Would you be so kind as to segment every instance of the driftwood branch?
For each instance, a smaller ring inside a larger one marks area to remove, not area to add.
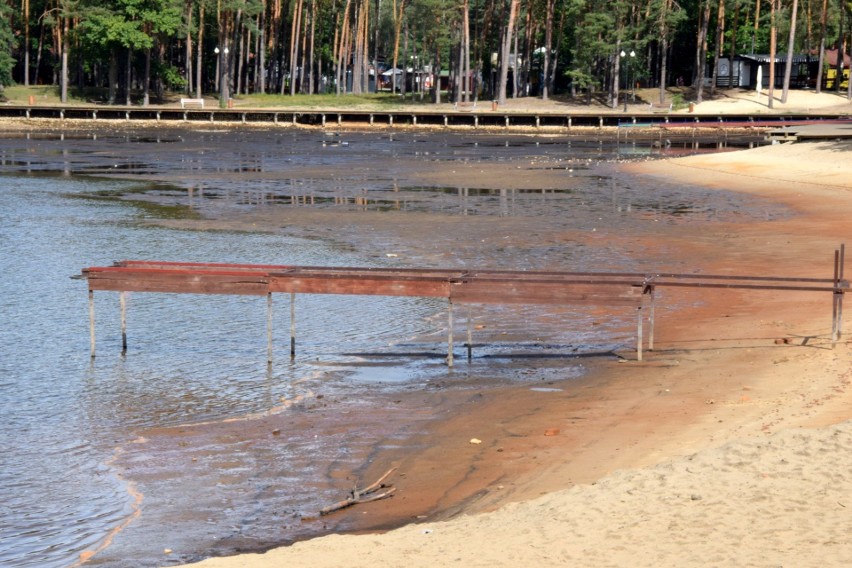
[[[397,468],[394,467],[389,470],[375,482],[363,489],[353,489],[347,498],[326,507],[320,510],[320,515],[327,515],[337,511],[354,505],[372,502],[392,496],[396,489],[383,483]],[[387,488],[385,492],[376,493],[378,490]]]

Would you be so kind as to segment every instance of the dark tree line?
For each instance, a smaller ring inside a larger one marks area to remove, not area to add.
[[[638,84],[659,88],[661,101],[666,87],[680,81],[695,86],[699,102],[705,91],[704,76],[712,77],[708,89],[716,89],[718,59],[741,53],[813,53],[822,63],[826,47],[848,54],[852,40],[852,2],[846,0],[120,0],[16,0],[0,3],[0,84],[57,84],[64,102],[70,88],[99,90],[112,105],[161,99],[167,90],[197,95],[217,93],[222,101],[239,94],[364,93],[380,87],[440,103],[443,89],[453,101],[463,102],[483,97],[504,101],[508,97],[538,96],[545,99],[561,91],[576,96],[603,97],[615,107],[624,89]],[[789,57],[786,68],[771,71],[785,74],[784,97],[789,84]]]

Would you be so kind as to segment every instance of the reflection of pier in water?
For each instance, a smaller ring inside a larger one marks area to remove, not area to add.
[[[290,356],[295,358],[296,334],[296,294],[333,294],[445,298],[448,303],[448,341],[447,364],[452,367],[454,358],[454,304],[514,304],[632,306],[637,312],[636,355],[641,362],[645,345],[643,330],[646,319],[649,326],[647,349],[654,350],[655,292],[658,287],[697,288],[705,294],[715,289],[762,290],[777,293],[832,293],[832,346],[840,338],[842,330],[842,298],[850,283],[843,277],[845,244],[834,252],[834,276],[823,279],[790,277],[677,274],[414,269],[322,267],[144,261],[120,261],[109,267],[88,267],[79,277],[88,281],[89,296],[91,356],[95,356],[94,290],[120,292],[122,347],[126,352],[126,292],[142,292],[250,295],[267,296],[267,352],[269,364],[273,359],[273,293],[290,293]],[[468,360],[472,357],[472,324],[468,311],[466,344]]]

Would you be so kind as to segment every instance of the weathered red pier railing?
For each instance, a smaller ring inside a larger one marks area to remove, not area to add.
[[[444,298],[448,301],[448,365],[453,366],[453,304],[504,304],[623,305],[634,306],[637,311],[637,359],[642,361],[644,312],[649,323],[648,348],[653,350],[654,333],[655,291],[657,287],[725,288],[832,294],[832,342],[839,340],[842,326],[842,298],[849,285],[843,276],[844,244],[834,254],[834,277],[825,279],[787,277],[678,274],[425,269],[320,267],[277,265],[167,262],[126,260],[107,267],[91,267],[84,269],[79,277],[88,280],[91,356],[95,357],[94,291],[120,291],[122,350],[127,350],[126,321],[126,291],[142,292],[251,295],[267,296],[268,314],[267,322],[268,360],[272,362],[272,293],[290,293],[290,355],[295,357],[295,294],[331,294],[401,296]],[[468,324],[467,357],[471,356],[471,330]]]

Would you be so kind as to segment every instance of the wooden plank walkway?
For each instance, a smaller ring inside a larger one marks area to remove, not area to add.
[[[743,114],[681,113],[675,112],[662,114],[649,111],[647,105],[638,105],[627,112],[615,111],[570,113],[550,112],[526,112],[503,109],[492,110],[490,104],[474,109],[441,109],[428,105],[396,110],[326,110],[274,108],[186,109],[179,105],[147,107],[94,104],[75,106],[29,105],[0,105],[0,117],[32,119],[85,120],[95,121],[120,120],[127,122],[152,121],[167,123],[264,123],[279,125],[327,128],[399,127],[408,128],[491,128],[524,130],[542,128],[559,129],[568,132],[574,128],[596,128],[643,125],[648,126],[679,124],[699,126],[728,123],[732,129],[735,122],[750,128],[766,128],[783,126],[791,123],[843,119],[849,119],[848,113]]]
[[[289,293],[291,297],[291,357],[295,357],[295,294],[340,294],[445,298],[448,302],[448,365],[453,365],[453,304],[630,305],[637,310],[637,359],[642,360],[643,342],[643,307],[647,307],[649,325],[648,348],[653,350],[655,295],[656,287],[766,290],[782,292],[816,292],[833,294],[832,341],[839,339],[842,323],[842,298],[849,285],[842,275],[845,246],[835,251],[834,276],[830,278],[813,278],[682,274],[422,269],[355,267],[317,267],[307,266],[172,262],[125,260],[111,266],[86,268],[78,278],[87,279],[89,291],[91,357],[95,357],[94,291],[116,291],[121,293],[122,347],[126,352],[126,292],[263,295],[268,297],[268,361],[272,361],[272,293]],[[470,358],[471,333],[468,325],[468,354]]]
[[[848,139],[852,138],[852,120],[838,121],[828,121],[820,123],[808,123],[792,124],[769,132],[770,138],[777,141],[830,140]]]

